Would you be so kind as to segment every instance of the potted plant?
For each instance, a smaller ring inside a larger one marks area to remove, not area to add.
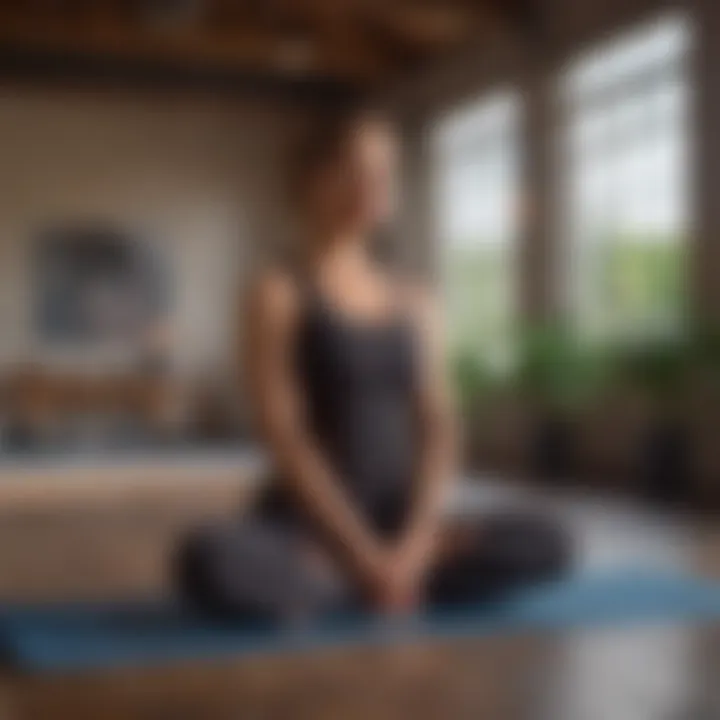
[[[690,421],[689,426],[693,442],[695,472],[698,497],[704,508],[716,511],[720,505],[720,450],[717,443],[717,432],[720,425],[720,324],[711,321],[701,323],[696,333],[693,353],[694,365],[691,381],[689,404],[690,408]]]
[[[493,457],[493,444],[488,436],[495,425],[506,392],[509,388],[507,373],[496,368],[480,351],[467,347],[457,351],[453,358],[453,377],[459,409],[462,418],[467,459],[473,464],[480,462],[486,465],[496,463],[497,459]]]
[[[579,445],[578,430],[584,411],[602,390],[607,379],[609,367],[605,351],[600,347],[585,341],[563,324],[547,324],[530,330],[526,333],[517,370],[517,384],[527,405],[531,419],[529,443],[530,464],[534,473],[544,479],[567,480],[579,472]]]
[[[697,372],[700,348],[697,337],[663,338],[635,343],[620,350],[619,368],[628,386],[641,394],[648,410],[649,419],[640,439],[635,465],[641,493],[649,498],[666,503],[680,503],[689,499],[693,479],[692,433],[689,424],[688,403],[692,377]]]

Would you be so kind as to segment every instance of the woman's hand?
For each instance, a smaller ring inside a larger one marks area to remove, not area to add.
[[[433,555],[433,539],[427,534],[415,534],[407,537],[397,545],[379,553],[367,567],[362,579],[372,607],[383,614],[405,614],[417,611],[422,603],[425,580]]]
[[[366,556],[358,569],[357,577],[362,591],[371,610],[383,614],[400,614],[411,611],[415,605],[413,595],[410,590],[410,586],[405,575],[399,573],[396,553],[389,549],[380,548],[371,556]]]
[[[398,595],[408,599],[412,604],[412,609],[417,609],[423,600],[423,592],[427,575],[435,557],[435,544],[434,535],[429,532],[417,532],[408,534],[395,549],[393,555],[394,577],[395,590]]]

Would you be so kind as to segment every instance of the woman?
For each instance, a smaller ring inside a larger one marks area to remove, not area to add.
[[[276,268],[259,279],[249,303],[248,367],[255,410],[279,477],[251,516],[231,527],[217,527],[196,532],[182,548],[179,567],[182,591],[207,611],[285,619],[359,605],[384,613],[412,612],[424,603],[473,602],[523,584],[557,576],[567,566],[568,548],[559,530],[540,519],[504,515],[482,518],[460,530],[447,527],[442,511],[444,497],[455,468],[455,428],[444,368],[441,323],[431,293],[388,275],[370,259],[370,236],[391,217],[397,144],[390,123],[378,113],[362,110],[341,114],[319,129],[302,153],[295,192],[304,221],[305,241],[293,272]]]

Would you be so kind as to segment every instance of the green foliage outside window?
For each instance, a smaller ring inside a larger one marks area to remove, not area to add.
[[[685,308],[685,239],[674,236],[627,234],[619,233],[601,240],[597,260],[599,266],[590,272],[596,275],[597,294],[587,300],[591,305],[587,308],[590,325],[597,325],[611,336],[638,335],[642,336],[671,335],[681,331]]]

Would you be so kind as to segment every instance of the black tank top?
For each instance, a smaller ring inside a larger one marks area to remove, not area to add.
[[[326,301],[311,285],[304,290],[304,306],[294,345],[294,369],[304,397],[308,426],[354,506],[378,529],[392,531],[400,524],[409,502],[418,454],[418,431],[415,406],[418,356],[413,324],[398,302],[397,311],[390,318],[370,322],[349,317]],[[261,505],[265,513],[296,520],[305,515],[292,498],[288,498],[281,482],[275,482]]]

